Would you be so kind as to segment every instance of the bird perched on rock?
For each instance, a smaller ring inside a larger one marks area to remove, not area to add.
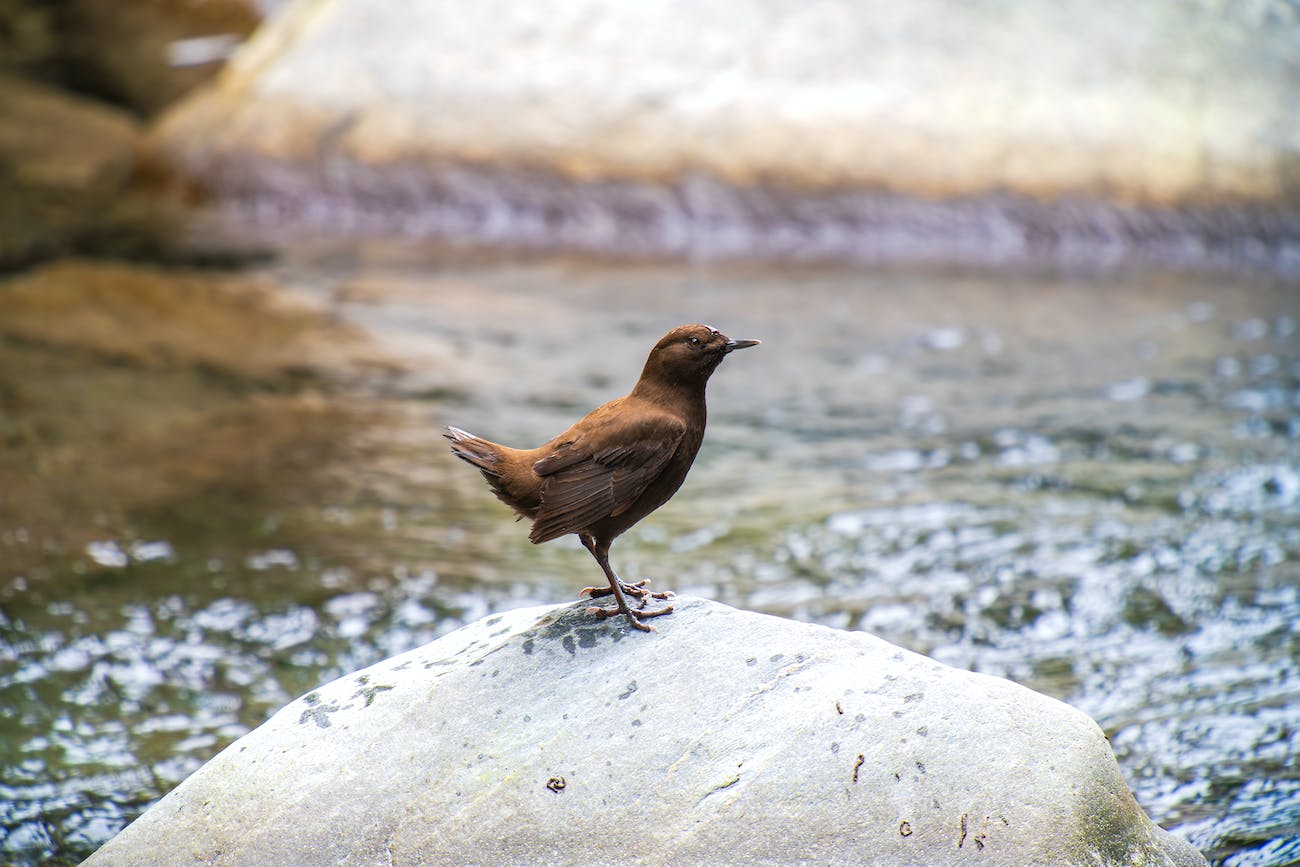
[[[672,604],[647,610],[649,598],[668,599],[671,592],[649,592],[646,581],[623,583],[607,559],[612,541],[671,498],[683,482],[702,443],[706,422],[705,387],[712,373],[730,352],[759,344],[757,339],[732,340],[707,325],[682,325],[668,332],[651,350],[639,379],[629,394],[598,407],[558,436],[535,449],[517,449],[493,443],[451,426],[447,434],[453,454],[480,470],[496,496],[522,517],[533,521],[529,539],[536,545],[574,532],[598,562],[609,584],[608,588],[586,587],[582,592],[594,597],[613,595],[615,608],[595,607],[589,611],[603,617],[625,615],[638,630],[653,631],[644,619],[672,612]],[[628,605],[629,595],[641,603],[635,611]]]

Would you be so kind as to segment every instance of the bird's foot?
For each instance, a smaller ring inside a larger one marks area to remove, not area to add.
[[[643,607],[650,598],[665,600],[676,595],[672,590],[653,592],[645,588],[650,582],[649,578],[630,584],[619,581],[620,588],[625,595],[639,599]],[[594,599],[610,595],[614,592],[608,585],[604,587],[585,587],[580,591],[580,595],[587,595]]]
[[[662,608],[647,610],[640,608],[635,611],[627,607],[616,607],[608,608],[597,606],[589,607],[586,613],[603,618],[607,618],[625,615],[631,626],[642,631],[651,632],[657,631],[655,627],[643,622],[641,619],[673,613],[673,605],[669,605]]]

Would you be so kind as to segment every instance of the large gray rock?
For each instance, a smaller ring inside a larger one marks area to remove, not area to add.
[[[157,142],[173,162],[223,200],[279,229],[307,224],[637,251],[786,254],[949,255],[988,259],[1013,258],[1045,249],[1095,262],[1100,248],[1144,245],[1193,259],[1249,236],[1270,251],[1300,238],[1300,116],[1292,106],[1300,85],[1300,21],[1284,0],[1243,4],[1173,0],[970,4],[949,0],[823,0],[626,3],[615,0],[456,3],[449,0],[301,0],[290,5],[243,49],[213,88],[181,105],[160,127]]]
[[[90,858],[87,865],[182,864],[725,864],[782,863],[924,865],[1203,865],[1202,856],[1149,821],[1126,788],[1101,730],[1081,712],[1012,683],[947,667],[874,638],[736,610],[699,599],[679,599],[679,609],[650,636],[584,615],[583,604],[519,610],[486,618],[437,641],[316,689],[222,752]]]

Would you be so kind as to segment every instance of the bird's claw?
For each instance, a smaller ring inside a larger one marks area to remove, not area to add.
[[[669,605],[659,609],[647,610],[640,609],[634,612],[630,609],[623,610],[617,607],[609,608],[594,606],[588,608],[586,613],[605,619],[622,615],[626,616],[631,626],[644,632],[654,632],[658,630],[653,626],[645,623],[640,619],[668,614],[673,611],[673,606]]]
[[[619,586],[625,595],[639,599],[643,608],[650,598],[666,600],[676,595],[672,590],[654,592],[644,588],[651,582],[648,578],[630,584],[620,581]],[[603,587],[585,587],[580,591],[580,595],[586,595],[593,599],[611,595],[614,591],[608,586]]]

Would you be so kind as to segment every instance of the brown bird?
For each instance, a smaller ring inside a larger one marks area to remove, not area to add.
[[[712,373],[730,352],[759,344],[758,339],[733,340],[706,325],[683,325],[668,332],[650,352],[638,382],[629,394],[600,406],[559,435],[535,449],[517,449],[493,443],[449,426],[447,435],[453,454],[479,469],[497,497],[522,517],[533,521],[529,539],[536,545],[574,532],[598,562],[609,584],[608,588],[587,587],[581,592],[594,598],[613,594],[616,608],[594,607],[588,611],[604,618],[624,614],[637,629],[655,631],[642,620],[672,612],[672,604],[646,610],[649,598],[668,599],[672,592],[649,592],[647,579],[631,584],[623,582],[609,564],[609,548],[614,539],[669,500],[682,484],[702,443],[706,422],[705,387]],[[636,597],[641,604],[634,612],[626,597]]]

